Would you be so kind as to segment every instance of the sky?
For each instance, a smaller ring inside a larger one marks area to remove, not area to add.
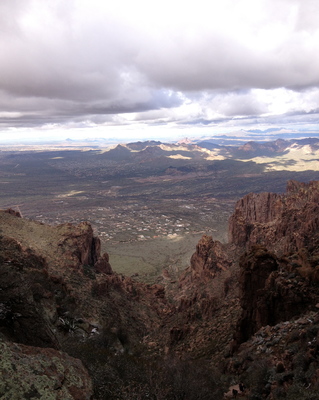
[[[34,138],[76,139],[101,137],[125,139],[184,137],[230,134],[244,130],[278,128],[319,134],[319,2],[315,0],[130,0],[107,1],[103,0],[0,0],[0,140]]]

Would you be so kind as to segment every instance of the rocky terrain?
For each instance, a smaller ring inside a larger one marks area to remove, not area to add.
[[[54,227],[23,219],[10,211],[1,213],[0,235],[0,280],[1,284],[0,299],[0,322],[1,344],[6,349],[7,358],[1,358],[2,381],[0,385],[0,393],[3,398],[41,398],[51,387],[56,386],[51,398],[63,398],[88,399],[92,397],[91,381],[81,362],[68,356],[65,352],[75,355],[88,365],[89,372],[96,368],[95,363],[104,364],[108,353],[113,354],[133,353],[144,333],[151,331],[159,326],[161,317],[167,308],[163,288],[159,286],[151,287],[134,282],[130,279],[113,273],[106,254],[100,255],[100,240],[93,236],[92,227],[86,222],[74,227],[69,224]],[[19,368],[19,374],[26,377],[25,386],[18,388],[10,371],[18,366],[8,367],[8,363],[16,357]],[[37,359],[33,358],[34,366],[23,366],[28,355],[38,354]],[[58,363],[55,367],[47,362],[50,354]],[[101,357],[104,351],[103,359],[89,362],[87,357]],[[63,384],[55,386],[56,374]],[[44,378],[39,380],[35,375],[39,374]],[[9,344],[13,342],[22,346]],[[95,393],[99,390],[95,385]],[[23,397],[20,390],[24,390]]]
[[[157,284],[149,285],[113,272],[107,253],[101,254],[100,241],[93,233],[91,225],[87,223],[52,226],[21,218],[14,210],[0,211],[0,329],[1,361],[0,397],[6,399],[24,398],[81,399],[217,399],[239,397],[246,399],[316,399],[319,386],[319,279],[318,271],[319,249],[319,182],[303,183],[289,180],[286,193],[251,193],[238,201],[229,222],[229,243],[223,244],[206,235],[201,238],[186,270],[181,273],[165,268]],[[19,378],[19,386],[13,376],[13,371]]]
[[[16,208],[26,218],[52,225],[67,223],[78,224],[87,220],[101,241],[102,251],[111,255],[113,271],[127,275],[138,274],[140,281],[154,283],[163,268],[174,266],[181,271],[189,265],[190,255],[202,234],[212,235],[224,243],[227,239],[227,222],[233,210],[236,201],[251,192],[257,193],[268,192],[283,193],[288,180],[308,181],[318,179],[318,164],[319,142],[316,138],[246,143],[237,139],[231,145],[220,142],[216,143],[216,138],[205,142],[187,140],[180,143],[163,143],[156,141],[137,142],[111,146],[105,142],[86,143],[69,141],[60,145],[56,145],[0,147],[0,209]]]

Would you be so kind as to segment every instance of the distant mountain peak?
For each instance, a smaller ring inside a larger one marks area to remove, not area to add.
[[[177,145],[181,145],[184,144],[182,145],[192,144],[193,142],[192,140],[186,137],[187,138],[180,139],[177,143]]]

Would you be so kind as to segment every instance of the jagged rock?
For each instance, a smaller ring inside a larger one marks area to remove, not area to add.
[[[87,222],[83,222],[77,225],[73,225],[69,223],[56,226],[48,226],[35,221],[28,221],[22,218],[18,218],[13,214],[0,211],[1,232],[5,236],[15,238],[24,247],[30,249],[47,260],[48,268],[52,271],[54,270],[60,273],[63,265],[67,268],[79,269],[82,265],[88,265],[93,267],[95,263],[99,260],[101,256],[100,252],[101,248],[100,239],[94,236],[92,226]]]
[[[242,313],[238,323],[235,338],[238,344],[248,340],[254,332],[255,332],[262,326],[270,324],[273,319],[272,310],[267,307],[268,305],[265,301],[265,289],[267,280],[272,271],[278,270],[278,263],[276,257],[264,248],[259,246],[255,246],[252,251],[243,255],[240,261],[240,304],[242,308]]]
[[[9,214],[13,215],[17,217],[20,217],[21,219],[21,215],[20,212],[17,211],[11,208],[7,209],[4,211]]]
[[[240,304],[242,308],[242,313],[237,325],[235,336],[235,340],[237,344],[245,342],[259,329],[263,326],[274,325],[280,322],[289,320],[295,316],[301,315],[306,312],[311,308],[315,309],[319,296],[317,289],[316,284],[310,284],[298,275],[291,279],[288,278],[289,274],[284,269],[286,265],[272,253],[262,246],[254,245],[251,250],[243,255],[240,260],[240,268],[241,268],[239,281],[240,287]]]
[[[314,312],[304,313],[302,318],[279,323],[271,327],[267,326],[261,328],[246,342],[241,345],[235,357],[229,360],[226,370],[234,374],[235,379],[244,381],[249,398],[257,398],[261,393],[265,393],[263,397],[268,399],[285,398],[289,399],[294,398],[302,399],[317,398],[319,386],[318,373],[318,328],[318,313]]]
[[[97,261],[94,265],[94,269],[96,273],[112,274],[113,272],[113,271],[109,262],[109,257],[107,253],[104,253]]]
[[[198,243],[196,247],[196,251],[191,258],[191,264],[192,270],[200,273],[205,270],[216,268],[217,270],[217,265],[212,265],[211,255],[213,250],[214,242],[211,236],[204,235]]]
[[[73,358],[62,352],[48,348],[47,349],[27,346],[20,344],[4,342],[0,340],[0,373],[1,377],[0,382],[0,398],[5,399],[34,399],[36,398],[58,400],[90,400],[93,394],[92,383],[87,371],[80,360]]]
[[[237,245],[249,248],[255,244],[263,245],[272,249],[276,254],[281,255],[299,251],[305,247],[310,254],[318,256],[319,242],[319,182],[314,181],[307,184],[294,181],[288,181],[286,194],[281,195],[272,193],[249,194],[237,202],[234,213],[229,220],[229,241]]]
[[[0,212],[0,291],[0,332],[7,340],[38,347],[60,349],[84,361],[100,394],[97,398],[105,398],[108,388],[100,377],[104,375],[105,359],[100,355],[107,352],[108,357],[119,353],[130,352],[141,342],[145,333],[158,329],[162,316],[170,312],[163,287],[159,285],[150,286],[112,272],[107,253],[100,257],[99,240],[94,238],[91,226],[85,223],[74,226],[67,224],[53,227],[20,218],[8,213]],[[116,341],[120,346],[114,346],[113,329],[120,333]],[[95,358],[102,358],[100,366],[96,367]],[[116,373],[110,366],[109,373]]]
[[[60,285],[55,285],[48,279],[47,266],[45,260],[30,249],[23,249],[19,243],[11,238],[5,238],[0,236],[0,310],[0,330],[4,335],[12,340],[35,346],[59,348],[59,342],[54,332],[54,328],[53,321],[56,317],[56,306],[53,293]]]
[[[58,232],[62,235],[63,239],[59,241],[59,246],[62,251],[69,253],[68,256],[74,260],[77,260],[79,265],[92,265],[96,264],[100,258],[100,247],[101,249],[100,239],[94,236],[92,226],[87,222],[82,222],[76,226],[69,224],[64,224],[57,227]],[[68,252],[68,248],[72,250],[72,252]]]
[[[270,240],[274,241],[275,228],[274,223],[279,217],[281,215],[283,206],[282,199],[280,195],[273,193],[259,193],[261,194],[250,193],[236,203],[235,210],[229,221],[229,241],[240,246],[248,246],[254,244],[261,244],[266,239],[259,234],[257,238],[254,231],[258,228],[260,229],[261,224],[266,225],[268,229],[267,233]]]
[[[316,361],[318,350],[319,257],[319,182],[304,184],[292,181],[287,184],[287,193],[283,195],[266,193],[249,195],[237,203],[234,214],[230,220],[230,244],[223,244],[206,235],[199,241],[189,266],[179,278],[164,272],[163,285],[146,285],[113,272],[106,253],[101,256],[99,240],[94,237],[92,228],[87,222],[75,226],[68,224],[52,227],[18,218],[14,214],[0,212],[0,326],[0,333],[8,340],[19,342],[20,349],[24,349],[21,343],[41,347],[60,348],[83,360],[93,379],[99,399],[105,398],[108,388],[104,383],[105,376],[110,376],[109,385],[121,379],[107,362],[114,356],[136,354],[143,354],[143,344],[148,343],[147,357],[176,352],[181,359],[187,352],[193,356],[209,358],[217,365],[224,357],[227,343],[234,337],[233,351],[244,349],[247,343],[256,353],[243,355],[239,371],[243,371],[255,356],[267,355],[268,349],[276,349],[276,357],[271,362],[272,374],[291,376],[292,363],[298,363],[298,359],[286,351],[282,336],[291,334],[286,340],[295,343],[297,336],[292,332],[295,328],[305,351],[303,366],[313,363],[311,371],[319,371]],[[314,372],[307,382],[316,385],[319,381]],[[273,390],[267,380],[264,389],[269,393]],[[314,318],[309,322],[309,313],[315,311]]]
[[[190,267],[188,271],[191,274],[192,280],[208,281],[223,271],[228,271],[232,263],[230,256],[225,249],[225,246],[218,241],[214,241],[211,236],[203,235],[196,247],[196,252],[192,256],[190,262]],[[180,278],[180,286],[184,286],[187,279],[187,273]]]

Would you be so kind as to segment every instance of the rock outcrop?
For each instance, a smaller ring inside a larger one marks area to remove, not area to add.
[[[93,394],[89,374],[93,382],[94,398],[128,398],[145,398],[146,394],[163,394],[163,387],[172,391],[176,381],[167,385],[168,379],[161,366],[169,359],[174,360],[171,365],[182,365],[186,357],[194,367],[196,360],[210,360],[211,364],[223,365],[223,371],[241,378],[252,393],[262,394],[263,398],[276,399],[276,393],[290,393],[291,388],[298,389],[299,382],[319,388],[319,314],[319,182],[302,183],[289,181],[286,194],[261,193],[248,195],[238,202],[229,225],[230,244],[223,244],[206,235],[201,238],[190,261],[190,266],[179,276],[170,276],[168,270],[163,284],[147,285],[113,272],[107,254],[100,255],[100,244],[89,223],[82,223],[76,226],[69,224],[52,227],[26,220],[11,212],[0,212],[0,345],[3,356],[0,362],[0,372],[14,368],[23,383],[18,389],[5,374],[5,387],[22,398],[45,396],[47,388],[54,393],[54,398],[87,399]],[[257,383],[249,380],[257,370],[262,372],[267,369],[267,378],[256,376]],[[307,352],[305,357],[301,355],[295,343]],[[214,391],[220,392],[220,381],[216,382]],[[160,385],[156,383],[160,376],[164,379]],[[5,390],[0,381],[0,395]],[[72,384],[74,374],[80,378]],[[205,388],[206,382],[201,382],[199,386]],[[261,389],[257,386],[266,380]],[[179,369],[177,376],[183,375]]]
[[[239,278],[239,293],[241,313],[237,323],[231,349],[234,356],[230,359],[228,367],[249,389],[246,394],[250,398],[259,398],[260,393],[265,399],[286,398],[296,398],[300,399],[315,398],[319,387],[318,334],[319,281],[318,276],[319,227],[318,223],[319,207],[319,182],[301,183],[291,180],[287,186],[287,192],[283,195],[263,193],[258,195],[250,194],[238,202],[234,214],[230,220],[230,238],[233,244],[245,251],[239,262],[240,267]]]
[[[25,249],[14,239],[0,236],[0,280],[1,284],[0,297],[0,332],[9,339],[18,342],[35,346],[46,347],[59,348],[59,342],[55,333],[52,321],[57,318],[57,304],[55,300],[54,292],[63,290],[60,284],[55,284],[48,278],[47,265],[44,259],[29,248]]]
[[[77,225],[73,225],[69,223],[59,225],[55,227],[42,224],[35,221],[28,221],[22,218],[17,218],[18,215],[8,210],[0,212],[1,220],[0,233],[8,237],[13,237],[20,243],[23,248],[29,248],[47,260],[48,267],[51,271],[55,270],[61,273],[61,265],[74,269],[80,269],[84,264],[93,268],[96,263],[100,273],[104,270],[110,273],[111,269],[107,255],[101,255],[101,246],[100,239],[94,236],[92,226],[87,222],[83,222]]]
[[[23,356],[7,355],[13,360],[27,362],[28,357],[39,353],[39,374],[47,376],[42,380],[50,380],[50,372],[52,368],[52,386],[57,379],[55,375],[55,370],[75,371],[74,363],[80,362],[69,358],[63,352],[82,360],[89,372],[78,371],[79,376],[91,374],[95,396],[101,399],[106,397],[117,367],[111,367],[105,372],[106,359],[136,352],[146,334],[159,329],[162,317],[170,312],[162,285],[145,285],[113,272],[107,254],[100,256],[100,241],[94,237],[92,227],[86,223],[75,226],[69,224],[53,227],[20,218],[12,213],[0,212],[0,336],[7,347],[14,343],[15,349],[23,349]],[[91,398],[89,381],[84,383],[85,388],[80,395],[81,385],[68,388],[71,378],[65,371],[67,382],[61,382],[61,388],[57,388],[53,398],[79,399]],[[26,381],[21,380],[25,393],[33,393],[35,397],[42,395],[40,384],[32,375],[32,371],[25,370]],[[45,359],[50,354],[54,355],[53,361],[43,373],[41,357]],[[18,388],[8,383],[10,390],[14,391]],[[106,374],[109,378],[108,384],[104,383]],[[18,390],[17,398],[24,398]],[[18,368],[12,360],[12,368]],[[51,390],[51,382],[46,386]]]
[[[240,276],[239,280],[240,286],[240,304],[242,308],[242,313],[238,323],[236,335],[237,344],[247,341],[260,327],[267,325],[273,325],[275,311],[272,306],[265,300],[268,295],[267,288],[268,279],[272,272],[278,270],[278,262],[275,256],[267,251],[265,248],[255,246],[251,252],[241,257],[240,264]]]
[[[240,310],[237,293],[238,289],[237,268],[238,264],[236,260],[238,256],[236,246],[223,244],[207,235],[203,235],[196,247],[196,252],[191,256],[190,265],[180,276],[174,288],[167,294],[172,296],[177,311],[170,316],[169,322],[171,327],[168,335],[170,350],[179,354],[190,355],[197,357],[204,354],[208,355],[218,362],[222,359],[226,348],[232,338],[233,330],[229,328],[235,326],[240,314]]]
[[[318,338],[319,322],[319,311],[312,311],[304,314],[299,318],[284,321],[272,326],[267,325],[260,328],[248,341],[243,343],[234,357],[229,359],[226,371],[232,374],[236,382],[243,382],[245,387],[245,398],[250,399],[264,398],[269,400],[282,398],[304,400],[317,398],[319,387],[319,362],[318,358],[319,342]]]
[[[278,255],[293,253],[301,251],[306,248],[308,252],[317,255],[319,240],[319,182],[314,181],[307,184],[294,181],[289,181],[287,187],[287,192],[282,195],[271,193],[249,194],[237,202],[234,213],[229,221],[229,241],[234,244],[248,248],[256,244],[263,245],[271,249]]]
[[[196,252],[192,256],[190,261],[192,273],[200,275],[206,274],[211,277],[215,276],[219,272],[224,271],[229,269],[231,262],[225,251],[224,246],[218,241],[214,241],[211,236],[204,235],[198,243],[196,247]]]
[[[88,400],[92,399],[93,391],[91,379],[81,361],[71,357],[66,354],[51,348],[37,348],[14,343],[5,342],[0,339],[0,351],[1,355],[0,360],[0,398],[5,399],[32,399],[73,400]]]
[[[238,246],[246,248],[246,253],[240,258],[240,276],[239,280],[240,288],[240,302],[242,309],[235,336],[235,342],[239,344],[245,342],[262,326],[273,325],[314,309],[318,299],[316,288],[318,282],[319,220],[319,182],[311,182],[307,184],[291,181],[287,184],[287,193],[282,195],[268,193],[256,194],[249,194],[237,203],[234,214],[230,219],[230,240]]]

